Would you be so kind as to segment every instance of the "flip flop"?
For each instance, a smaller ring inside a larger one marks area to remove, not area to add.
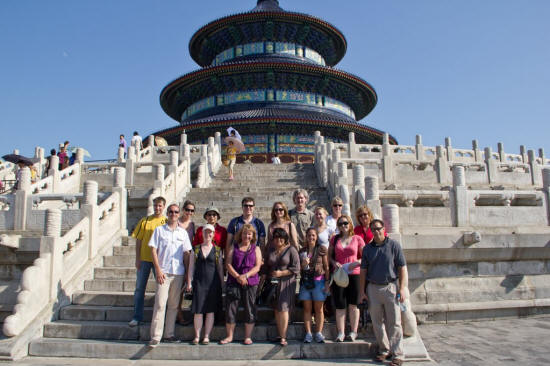
[[[284,347],[288,345],[288,343],[285,338],[281,338],[280,342],[280,346]]]
[[[202,340],[201,344],[204,345],[208,345],[209,343],[209,339],[210,338],[206,337]]]
[[[233,341],[226,338],[223,339],[219,341],[219,344],[222,345],[228,344],[232,342]]]
[[[245,338],[243,342],[244,345],[252,345],[253,343],[254,342],[250,339],[252,338]]]
[[[194,338],[191,343],[193,345],[198,345],[199,343],[199,338]]]

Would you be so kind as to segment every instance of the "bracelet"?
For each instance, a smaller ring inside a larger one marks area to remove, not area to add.
[[[245,273],[245,274],[246,279],[250,278],[248,277],[248,273]]]

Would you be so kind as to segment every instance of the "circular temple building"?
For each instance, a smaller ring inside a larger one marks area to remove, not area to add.
[[[223,17],[204,26],[193,35],[189,45],[191,57],[203,68],[178,78],[167,85],[161,92],[160,101],[163,110],[180,125],[156,132],[171,144],[179,144],[180,136],[185,130],[190,143],[204,142],[217,131],[224,132],[229,127],[237,128],[247,149],[239,155],[240,162],[248,157],[254,163],[270,162],[273,154],[278,154],[282,162],[312,162],[314,157],[314,131],[319,130],[326,140],[338,142],[348,141],[349,132],[354,132],[357,143],[381,144],[383,132],[358,122],[373,110],[377,102],[377,94],[372,86],[357,76],[333,68],[345,55],[347,43],[343,34],[331,24],[310,15],[282,10],[277,0],[258,0],[257,6],[249,12]],[[390,136],[390,143],[397,142]]]

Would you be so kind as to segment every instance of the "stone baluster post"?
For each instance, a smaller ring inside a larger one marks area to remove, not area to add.
[[[478,141],[476,140],[472,140],[472,147],[474,155],[474,158],[475,162],[479,162],[483,161],[482,153],[480,149],[479,148]]]
[[[445,146],[447,158],[447,161],[453,161],[454,159],[454,151],[452,147],[451,139],[450,137],[446,137],[445,140]]]
[[[349,132],[348,139],[348,158],[352,158],[357,155],[357,147],[355,139],[355,133],[351,132]]]
[[[187,143],[186,145],[185,143],[183,153],[183,157],[185,164],[185,185],[190,188],[191,184],[191,172],[190,174],[191,168],[191,160],[190,147]]]
[[[135,154],[135,150],[133,146],[128,147],[128,158],[125,165],[126,171],[126,185],[130,187],[134,185],[134,180],[136,167]]]
[[[416,135],[416,142],[415,146],[416,152],[416,158],[418,161],[422,161],[425,160],[425,152],[424,147],[422,143],[422,136],[420,135]]]
[[[506,154],[504,150],[503,143],[498,141],[497,146],[499,157],[500,162],[506,162]]]
[[[80,212],[82,218],[87,217],[89,218],[89,227],[88,238],[89,242],[88,251],[88,259],[93,259],[96,255],[98,251],[100,243],[99,242],[99,220],[100,214],[98,206],[98,183],[95,181],[85,181],[83,188],[84,197]]]
[[[544,150],[543,148],[539,148],[539,157],[541,160],[541,165],[546,165],[546,160]]]
[[[31,175],[29,167],[25,167],[21,170],[20,177],[15,194],[14,226],[14,230],[25,230],[28,217],[31,213],[32,207],[32,203],[30,197],[32,193],[31,190]]]
[[[493,158],[492,154],[492,150],[489,146],[484,149],[485,160],[486,166],[487,167],[488,181],[489,184],[498,182],[497,171],[497,162]]]
[[[38,161],[37,168],[37,172],[38,180],[42,179],[46,174],[44,174],[48,172],[44,172],[45,167],[44,150],[43,148],[39,147],[35,147],[35,151],[34,156]]]
[[[153,200],[157,197],[162,196],[162,195],[159,188],[154,188],[151,194],[148,198],[148,203],[147,214],[148,216],[153,214],[154,212],[154,205]]]
[[[443,184],[450,184],[450,173],[448,161],[445,155],[445,151],[442,145],[438,145],[436,148],[436,159],[437,173],[438,183]]]
[[[326,152],[327,146],[326,144],[322,144],[321,148],[320,159],[320,170],[319,183],[322,187],[326,188],[328,185],[328,160]]]
[[[455,219],[453,220],[456,227],[460,227],[469,226],[469,218],[470,202],[468,199],[468,193],[466,185],[465,169],[464,166],[456,165],[453,168],[453,186],[454,200],[452,203],[454,214]]]
[[[77,148],[76,153],[76,157],[75,162],[79,164],[85,163],[84,162],[84,152],[82,148]]]
[[[155,153],[156,153],[155,148],[155,140],[154,135],[149,135],[147,139],[147,143],[150,148],[151,161],[154,161]]]
[[[48,173],[49,176],[52,176],[52,192],[58,192],[60,184],[61,178],[59,170],[59,158],[57,155],[50,157],[50,167]]]
[[[120,228],[123,230],[127,230],[127,192],[125,186],[125,176],[126,178],[125,168],[121,167],[116,167],[114,170],[113,192],[117,192],[119,195],[119,207],[118,207],[120,214]]]
[[[215,148],[214,140],[214,136],[213,138],[212,136],[208,138],[207,150],[208,164],[209,176],[212,177],[214,176],[216,171],[217,165],[215,158],[214,146]]]
[[[393,183],[394,180],[393,175],[393,169],[394,167],[392,153],[393,152],[390,144],[389,143],[389,136],[386,132],[383,136],[383,142],[382,149],[383,155],[382,159],[383,175],[383,179],[385,183]]]
[[[320,159],[319,152],[320,154],[320,144],[319,140],[321,136],[320,131],[315,131],[314,134],[314,141],[315,157],[315,161],[319,161]]]
[[[185,147],[187,144],[187,135],[184,133],[183,132],[180,136],[180,146],[179,150],[180,156],[181,157],[183,158],[185,153]]]
[[[522,159],[523,163],[527,163],[529,162],[528,157],[527,151],[524,145],[520,145],[520,154],[522,157]]]
[[[352,193],[353,198],[352,202],[354,210],[355,210],[362,205],[365,204],[365,174],[363,166],[358,164],[353,167],[353,195]]]
[[[62,218],[62,211],[59,209],[48,209],[46,212],[46,221],[44,235],[41,239],[40,247],[42,252],[50,254],[49,278],[44,280],[49,282],[47,283],[49,295],[49,300],[57,299],[58,290],[59,290],[58,286],[61,280],[64,268],[63,267],[63,248],[58,248],[61,236]]]
[[[530,166],[531,174],[531,180],[533,185],[540,185],[542,182],[541,169],[541,165],[537,163],[535,154],[534,150],[528,150],[528,161]]]
[[[13,152],[13,154],[19,155],[20,153],[19,149],[14,149]]]
[[[399,206],[395,204],[388,204],[383,206],[382,210],[383,214],[383,220],[385,224],[386,233],[392,238],[400,242],[403,247],[405,245],[401,241],[399,217]]]
[[[339,186],[339,195],[342,199],[343,203],[343,207],[342,212],[343,214],[351,216],[350,197],[349,189],[347,183],[341,183]]]
[[[117,153],[117,161],[118,163],[122,163],[125,162],[124,153],[124,149],[123,147],[119,147]]]
[[[174,182],[172,186],[170,194],[173,195],[173,200],[176,200],[177,198],[179,184],[177,174],[177,170],[179,162],[179,153],[176,151],[170,151],[170,157],[168,170],[168,174],[173,174],[174,176]]]
[[[545,197],[547,212],[547,224],[550,225],[550,168],[548,167],[547,167],[542,169],[543,189],[544,195],[545,193]]]
[[[215,134],[214,138],[215,142],[215,148],[216,148],[215,152],[216,158],[218,163],[217,164],[216,173],[220,169],[222,164],[221,162],[222,142],[221,138],[221,134],[218,130]]]
[[[327,186],[330,188],[333,182],[332,178],[332,174],[335,165],[333,161],[333,156],[332,152],[334,149],[334,143],[331,141],[326,144],[327,168]]]
[[[334,148],[333,150],[332,148],[332,163],[329,169],[330,169],[331,173],[331,185],[330,183],[332,195],[338,195],[338,181],[337,183],[338,177],[338,164],[341,160],[341,152],[338,148]]]
[[[364,180],[365,184],[365,193],[366,203],[372,212],[375,218],[381,218],[381,203],[379,195],[379,178],[376,176],[366,176]]]
[[[159,191],[159,195],[164,195],[165,193],[163,190],[163,184],[165,177],[165,166],[162,164],[155,164],[153,167],[153,189],[158,189]]]

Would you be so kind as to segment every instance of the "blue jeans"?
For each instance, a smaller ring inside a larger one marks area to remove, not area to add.
[[[136,286],[134,294],[134,314],[133,319],[139,321],[143,321],[144,301],[145,292],[147,284],[151,271],[155,274],[155,270],[152,262],[142,261],[139,269],[137,272]]]

